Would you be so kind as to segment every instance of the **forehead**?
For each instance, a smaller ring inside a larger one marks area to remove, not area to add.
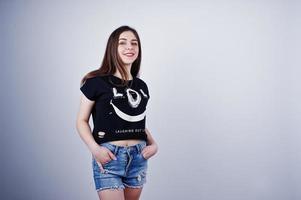
[[[121,33],[119,37],[119,40],[129,40],[132,41],[130,40],[137,41],[137,39],[134,34],[130,31],[125,31]]]

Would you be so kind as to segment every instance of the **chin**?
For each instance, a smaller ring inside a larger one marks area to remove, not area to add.
[[[132,64],[135,60],[123,60],[123,63],[128,64]]]

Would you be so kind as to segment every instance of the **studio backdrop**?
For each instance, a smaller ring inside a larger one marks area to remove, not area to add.
[[[140,76],[148,85],[151,98],[147,106],[146,126],[151,132],[159,147],[158,153],[149,160],[146,184],[140,199],[148,200],[301,200],[300,105],[301,100],[300,87],[300,41],[301,7],[299,1],[270,0],[256,1],[246,0],[212,1],[61,1],[1,0],[0,5],[1,49],[1,186],[0,199],[13,200],[23,199],[52,200],[65,199],[82,200],[98,198],[93,184],[91,155],[76,130],[76,120],[80,99],[80,80],[88,72],[100,67],[109,34],[121,25],[128,25],[136,29],[141,39],[142,57]]]

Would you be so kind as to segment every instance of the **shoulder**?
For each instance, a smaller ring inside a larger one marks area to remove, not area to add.
[[[101,88],[106,86],[107,84],[105,80],[107,78],[104,76],[96,76],[92,77],[86,78],[84,82],[82,83],[81,87],[91,88],[92,90],[92,88],[96,90],[102,89]]]
[[[136,78],[136,79],[138,83],[138,84],[148,95],[149,96],[150,96],[149,93],[148,85],[146,81],[141,78],[137,77]]]
[[[147,83],[144,79],[137,77],[135,77],[138,83],[142,84],[143,86],[147,87]]]
[[[107,75],[98,75],[100,76],[91,77],[87,78],[85,82],[98,83],[104,83],[107,78]]]

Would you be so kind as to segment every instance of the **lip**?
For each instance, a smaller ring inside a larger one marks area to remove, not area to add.
[[[136,54],[132,52],[128,52],[128,53],[123,54],[128,57],[132,57]]]

